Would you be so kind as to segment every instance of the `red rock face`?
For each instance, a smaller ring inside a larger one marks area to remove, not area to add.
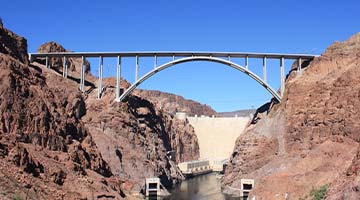
[[[173,163],[169,162],[168,152],[175,151],[176,161],[178,162],[196,159],[199,157],[199,149],[197,139],[193,129],[187,122],[177,120],[172,116],[159,110],[151,103],[145,99],[135,96],[130,95],[125,103],[119,103],[114,101],[115,93],[115,88],[110,86],[115,84],[115,79],[109,78],[104,80],[104,90],[101,101],[97,99],[96,91],[90,93],[87,98],[86,102],[87,108],[87,113],[83,120],[90,131],[104,158],[109,164],[114,174],[128,180],[133,181],[132,190],[139,190],[143,185],[145,178],[157,176],[161,178],[163,185],[170,186],[179,181],[180,177],[175,168]],[[124,82],[124,87],[128,86]]]
[[[358,120],[360,116],[360,63],[360,34],[356,34],[347,41],[342,43],[337,42],[330,46],[322,56],[314,60],[306,67],[301,76],[297,76],[295,71],[291,72],[286,83],[286,91],[281,104],[273,106],[268,114],[255,125],[249,127],[246,133],[238,138],[231,161],[223,181],[227,185],[239,187],[240,178],[255,178],[256,186],[252,193],[258,199],[280,199],[287,196],[291,199],[298,199],[308,194],[313,187],[318,187],[330,183],[327,199],[360,199],[360,194],[355,186],[360,184],[357,173],[359,168],[359,142],[360,124]]]
[[[37,62],[28,65],[27,60],[26,43],[24,39],[5,29],[0,29],[0,69],[0,108],[1,112],[0,133],[0,199],[10,199],[17,196],[29,199],[85,199],[110,198],[115,199],[132,198],[130,192],[139,192],[143,185],[145,178],[156,176],[160,177],[164,185],[169,186],[179,181],[180,177],[168,155],[169,151],[176,151],[176,162],[197,159],[199,155],[197,139],[192,128],[188,123],[174,119],[173,116],[159,110],[150,102],[137,96],[129,96],[127,103],[119,103],[114,101],[115,93],[114,87],[115,79],[105,79],[103,98],[98,100],[94,89],[96,78],[88,74],[86,78],[85,93],[81,93],[78,89],[78,84],[74,78],[64,79],[52,70],[62,71],[62,62],[58,59],[52,59],[52,69],[47,69]],[[67,51],[55,43],[49,43],[41,46],[40,51]],[[75,78],[78,73],[79,63],[73,59],[71,64],[74,68],[74,73],[68,73]],[[127,81],[122,81],[122,89],[129,87]]]
[[[26,44],[24,39],[5,29],[0,29],[1,46],[6,50],[0,52],[0,108],[1,112],[0,129],[0,147],[1,151],[0,168],[0,187],[3,192],[1,198],[11,198],[16,195],[33,199],[70,199],[107,194],[121,198],[121,189],[112,189],[109,185],[105,185],[100,181],[113,175],[108,165],[102,158],[92,138],[87,131],[80,119],[87,113],[83,96],[78,92],[76,84],[70,83],[53,73],[48,73],[42,69],[27,64]],[[73,184],[82,186],[75,188]],[[6,41],[2,42],[5,37]]]
[[[26,39],[17,35],[3,27],[1,22],[0,27],[0,53],[9,55],[10,56],[16,59],[25,64],[28,64],[27,43]]]
[[[192,100],[184,99],[183,97],[176,95],[162,92],[158,91],[138,90],[134,92],[140,96],[150,101],[159,108],[169,113],[174,114],[177,112],[184,112],[188,114],[190,116],[199,115],[197,116],[204,115],[209,116],[216,115],[216,111],[214,111],[211,107],[207,105],[201,104]]]
[[[38,52],[40,53],[59,52],[67,52],[67,50],[61,45],[55,42],[47,42],[42,45],[38,48]],[[71,71],[80,73],[81,69],[81,58],[71,58],[67,60],[68,68]],[[50,58],[49,60],[49,64],[52,69],[62,72],[64,64],[63,62],[64,62],[62,58]],[[90,64],[86,59],[85,62],[85,73],[89,74],[91,69],[90,68]],[[45,59],[41,59],[37,61],[43,64],[45,64]]]

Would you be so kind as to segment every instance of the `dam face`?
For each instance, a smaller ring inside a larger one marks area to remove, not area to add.
[[[234,145],[237,138],[243,131],[250,120],[250,116],[248,117],[205,117],[187,117],[190,124],[194,127],[196,135],[197,135],[200,149],[200,158],[221,159],[228,159],[233,151]]]

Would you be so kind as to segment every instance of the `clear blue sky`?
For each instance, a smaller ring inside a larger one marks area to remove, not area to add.
[[[360,30],[360,0],[329,1],[301,0],[294,1],[288,0],[267,1],[243,1],[237,0],[221,1],[185,0],[121,1],[117,0],[99,1],[82,0],[74,1],[66,0],[62,1],[36,0],[28,1],[16,0],[2,2],[0,8],[0,15],[6,27],[27,38],[29,52],[34,52],[43,43],[47,41],[55,41],[61,43],[65,48],[76,51],[231,51],[300,53],[311,53],[320,54],[333,42],[337,40],[343,41]],[[208,104],[218,111],[227,111],[256,107],[271,99],[269,93],[250,78],[235,70],[223,65],[204,62],[182,64],[163,71],[142,84],[140,88],[149,89],[154,89],[173,93]],[[268,61],[268,81],[276,90],[279,86],[279,67],[278,61]],[[123,73],[126,79],[134,82],[134,60],[124,60]],[[140,71],[142,75],[152,68],[152,61],[148,59],[140,59]],[[105,77],[114,74],[115,66],[113,60],[105,60]],[[250,59],[250,68],[261,75],[261,63]],[[97,60],[91,60],[93,74],[97,73]],[[287,62],[288,70],[292,62]],[[241,65],[243,60],[237,60]],[[163,59],[158,62],[167,62]]]

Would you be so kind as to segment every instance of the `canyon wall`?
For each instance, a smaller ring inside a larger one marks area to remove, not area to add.
[[[199,115],[197,116],[204,115],[209,116],[216,115],[216,111],[215,111],[209,106],[192,100],[186,99],[181,96],[176,95],[159,91],[149,90],[142,90],[140,89],[135,91],[135,95],[136,94],[148,100],[158,107],[160,109],[172,114],[176,114],[178,112],[183,112],[187,113],[187,115],[192,116]]]
[[[310,198],[310,190],[325,186],[329,187],[326,199],[360,199],[359,180],[359,153],[360,124],[358,120],[360,115],[360,32],[344,42],[336,42],[328,48],[324,54],[309,63],[302,63],[304,69],[301,75],[296,74],[295,64],[286,81],[286,90],[281,103],[271,105],[267,111],[257,123],[248,127],[244,134],[237,139],[230,162],[223,179],[225,192],[231,192],[230,187],[240,188],[240,178],[255,178],[255,188],[250,194],[258,199],[289,199]]]
[[[44,60],[39,59],[29,64],[26,40],[1,26],[0,28],[0,105],[1,113],[0,128],[0,199],[7,199],[19,198],[28,199],[96,199],[100,198],[121,199],[133,199],[133,194],[141,191],[144,186],[144,179],[148,177],[159,177],[164,185],[169,187],[180,181],[181,177],[174,166],[175,162],[197,159],[199,155],[199,149],[196,136],[193,129],[188,123],[177,120],[171,115],[158,109],[150,102],[140,97],[131,95],[126,102],[115,102],[114,79],[110,78],[104,80],[103,99],[97,99],[96,77],[87,72],[84,92],[79,91],[79,72],[81,60],[77,59],[68,60],[70,67],[68,79],[61,77],[62,71],[62,59],[50,59],[50,69],[46,69]],[[68,51],[57,43],[51,42],[45,44],[38,49],[42,52]],[[171,159],[168,152],[175,152],[176,157]],[[128,83],[123,80],[122,89],[128,87]],[[86,70],[90,73],[90,63]]]
[[[81,119],[86,113],[84,98],[77,89],[72,89],[72,84],[53,73],[46,73],[41,69],[28,63],[27,56],[27,44],[25,39],[1,26],[0,31],[0,45],[1,49],[0,56],[0,107],[1,113],[0,128],[0,181],[1,199],[12,199],[18,196],[30,199],[73,199],[79,197],[96,197],[104,194],[121,198],[123,191],[117,185],[121,183],[119,179],[113,175],[109,166],[103,159],[91,135],[85,127]],[[79,185],[75,189],[74,185]]]

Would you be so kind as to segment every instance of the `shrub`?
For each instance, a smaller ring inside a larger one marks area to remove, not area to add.
[[[19,195],[17,194],[13,196],[13,200],[23,200],[23,198]]]
[[[329,186],[329,184],[325,184],[327,185],[324,185],[319,188],[313,188],[310,192],[310,196],[311,196],[313,200],[323,200],[327,193]]]

